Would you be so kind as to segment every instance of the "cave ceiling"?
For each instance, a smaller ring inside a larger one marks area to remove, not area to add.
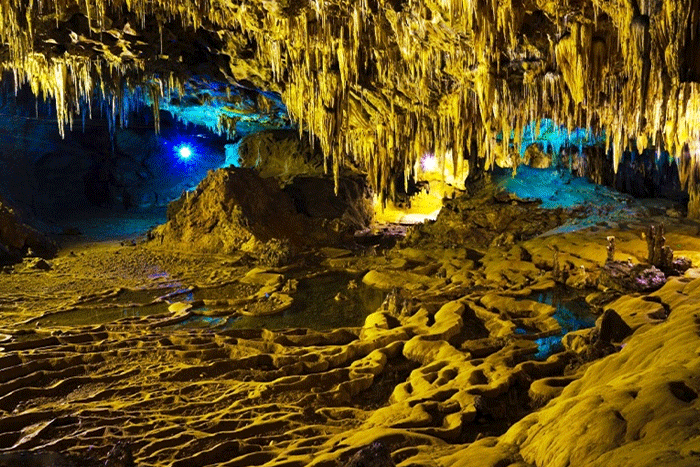
[[[96,95],[109,100],[118,114],[126,95],[139,87],[157,112],[161,103],[179,104],[183,101],[207,106],[213,97],[225,111],[229,101],[262,90],[254,102],[259,109],[270,112],[269,93],[278,93],[294,123],[315,137],[337,169],[349,160],[366,170],[374,187],[385,193],[391,192],[397,175],[410,176],[411,167],[427,152],[453,158],[453,167],[479,163],[487,168],[519,147],[526,124],[546,117],[572,130],[584,127],[605,138],[618,162],[624,149],[652,147],[692,161],[681,170],[682,182],[695,184],[695,159],[700,153],[700,0],[304,0],[0,0],[0,64],[14,75],[17,85],[29,85],[35,94],[55,99],[59,125],[66,129],[77,116],[89,110]],[[236,115],[222,111],[213,125],[223,132],[235,127]],[[228,91],[202,95],[203,89],[223,89]]]

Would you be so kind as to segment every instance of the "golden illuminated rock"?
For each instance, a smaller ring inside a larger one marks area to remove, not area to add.
[[[186,80],[194,75],[280,92],[293,119],[317,138],[326,157],[331,158],[336,175],[346,159],[353,160],[369,173],[372,185],[383,195],[392,194],[394,176],[410,177],[413,165],[427,152],[452,159],[456,171],[467,158],[484,157],[489,168],[499,153],[508,154],[511,143],[518,149],[524,124],[547,117],[572,129],[582,126],[604,136],[614,153],[615,169],[624,149],[653,147],[685,161],[680,178],[691,196],[690,211],[697,214],[700,208],[695,167],[700,148],[700,75],[695,54],[700,44],[696,1],[632,2],[589,0],[582,2],[487,2],[483,0],[326,1],[160,0],[137,2],[126,0],[59,0],[40,2],[6,1],[0,10],[0,37],[3,43],[2,66],[14,73],[17,85],[27,82],[34,92],[55,98],[60,126],[70,125],[81,109],[80,100],[91,100],[96,86],[111,100],[114,113],[120,113],[125,90],[141,85],[146,89],[157,116],[159,99],[175,91],[181,94]],[[221,130],[232,123],[222,119]]]

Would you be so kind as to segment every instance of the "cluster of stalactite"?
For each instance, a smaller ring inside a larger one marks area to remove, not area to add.
[[[126,75],[149,85],[156,99],[179,87],[184,75],[175,58],[162,52],[169,28],[215,33],[219,40],[216,54],[228,57],[230,68],[217,70],[232,82],[244,80],[281,92],[292,119],[316,138],[337,172],[347,159],[367,170],[372,185],[381,193],[390,195],[400,173],[408,178],[417,160],[427,152],[452,159],[454,170],[462,170],[475,149],[487,167],[518,152],[524,125],[547,117],[572,129],[582,126],[605,136],[616,168],[625,150],[652,148],[682,159],[681,180],[691,196],[691,212],[700,213],[696,166],[700,150],[700,0],[360,0],[349,2],[338,0],[0,0],[0,38],[6,45],[2,62],[37,91],[56,98],[60,121],[69,124],[81,98],[89,96],[95,86],[110,87],[118,96]],[[78,14],[87,18],[88,30],[85,36],[71,35],[58,42],[60,27]],[[150,49],[133,37],[141,34],[150,39]],[[63,45],[61,50],[49,47],[52,40]],[[130,22],[118,19],[128,13]]]

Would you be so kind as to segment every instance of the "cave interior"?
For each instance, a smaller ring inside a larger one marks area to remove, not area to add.
[[[700,320],[700,0],[0,0],[0,467],[179,467],[232,466],[458,467],[697,466],[700,462]]]

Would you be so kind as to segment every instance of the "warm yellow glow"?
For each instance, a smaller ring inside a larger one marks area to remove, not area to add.
[[[168,0],[136,1],[126,0],[56,0],[52,2],[8,2],[0,11],[0,39],[8,47],[1,66],[14,72],[20,82],[29,82],[35,92],[56,98],[59,124],[67,127],[81,111],[80,98],[89,99],[96,85],[115,95],[112,107],[118,109],[125,89],[147,81],[157,117],[157,99],[182,86],[187,74],[178,55],[168,56],[165,26],[179,24],[191,31],[209,29],[221,40],[221,54],[230,60],[220,71],[234,81],[252,82],[261,87],[280,91],[293,120],[316,137],[335,174],[350,160],[367,172],[374,188],[390,194],[397,172],[409,177],[411,168],[428,152],[436,155],[439,170],[442,154],[452,153],[456,168],[471,147],[492,168],[499,154],[506,158],[511,144],[519,148],[522,128],[528,123],[547,117],[570,128],[587,127],[606,136],[614,155],[614,168],[631,142],[652,142],[679,158],[685,146],[696,141],[700,85],[692,76],[697,16],[688,16],[694,5],[690,0],[660,2],[656,9],[627,2],[592,0],[583,3],[539,2],[536,20],[510,1],[442,0],[438,2],[408,2],[397,12],[394,2],[340,2],[336,0],[309,2],[263,2]],[[139,19],[119,30],[112,26],[127,11]],[[90,25],[82,30],[66,23],[82,14]],[[50,44],[58,44],[66,50],[56,53]],[[99,42],[108,35],[114,47]],[[70,42],[61,33],[70,29]],[[498,134],[514,136],[496,140]],[[247,44],[255,43],[253,54]],[[695,182],[688,189],[697,190]]]
[[[433,172],[438,170],[439,165],[436,156],[433,154],[425,154],[421,159],[420,166],[424,174],[425,173]]]
[[[410,205],[404,203],[400,206],[393,202],[388,201],[384,207],[379,199],[375,197],[375,222],[381,224],[387,223],[416,224],[436,219],[442,207],[442,198],[425,192],[421,192],[411,198]]]

